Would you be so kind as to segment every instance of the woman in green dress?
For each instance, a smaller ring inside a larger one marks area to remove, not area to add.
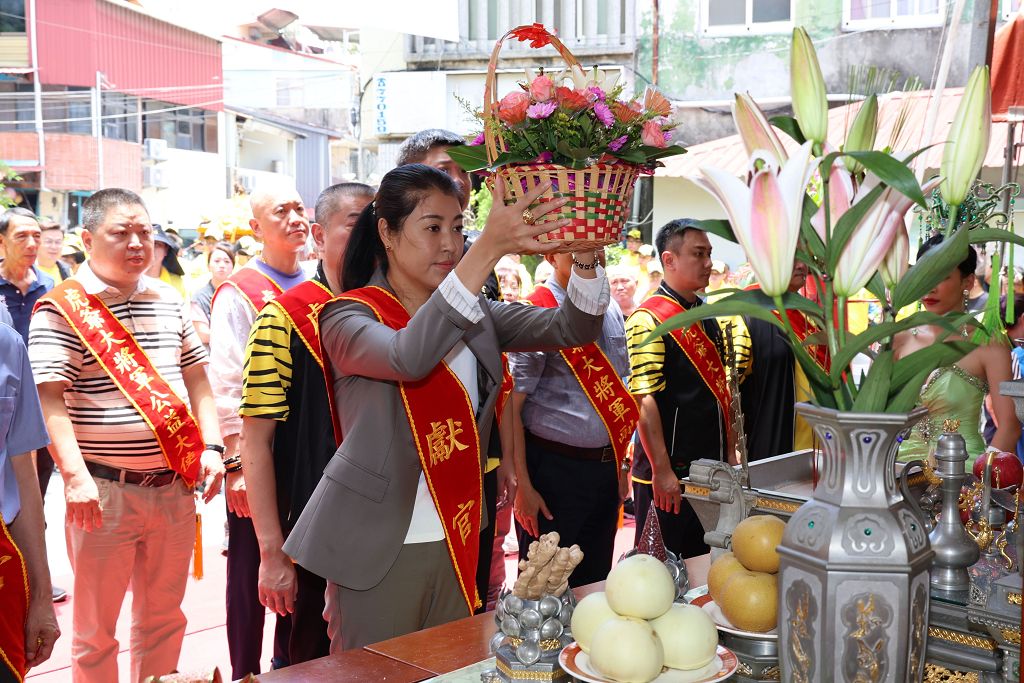
[[[929,378],[922,389],[920,404],[928,408],[928,415],[917,424],[910,435],[900,446],[899,460],[931,457],[945,420],[959,420],[959,432],[964,436],[970,458],[968,468],[987,449],[981,434],[982,403],[991,391],[991,404],[998,427],[991,443],[993,449],[1013,452],[1020,433],[1020,424],[1016,417],[1012,400],[998,393],[999,383],[1012,379],[1010,358],[1005,345],[993,340],[974,349],[955,364],[938,368]],[[963,262],[921,300],[924,310],[940,315],[965,312],[968,296],[974,284],[977,255],[972,247],[968,247],[968,252]],[[926,325],[899,334],[894,341],[894,351],[897,359],[939,342],[966,338],[969,333],[966,327],[961,333],[951,335],[942,327]],[[918,254],[918,258],[942,242],[942,235],[926,240]]]

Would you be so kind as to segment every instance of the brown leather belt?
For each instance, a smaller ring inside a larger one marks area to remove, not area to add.
[[[135,485],[142,487],[163,487],[171,484],[180,479],[180,475],[172,470],[165,470],[150,472],[143,472],[120,469],[111,467],[97,463],[86,461],[86,468],[93,476],[108,480]]]
[[[527,440],[533,441],[537,445],[545,449],[567,458],[586,461],[609,462],[615,462],[615,456],[613,448],[609,445],[601,448],[587,448],[577,447],[546,439],[527,431],[525,433]]]

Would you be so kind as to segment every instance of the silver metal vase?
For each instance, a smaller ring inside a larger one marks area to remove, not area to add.
[[[923,680],[929,599],[929,569],[933,556],[923,521],[901,495],[894,470],[899,441],[908,434],[913,424],[927,413],[923,408],[908,414],[849,413],[798,403],[797,410],[810,424],[824,452],[817,485],[811,498],[789,520],[780,546],[779,605],[779,645],[782,680],[797,683],[832,681],[839,683],[902,683]]]

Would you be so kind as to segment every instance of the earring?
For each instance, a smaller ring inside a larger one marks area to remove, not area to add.
[[[965,289],[963,291],[963,295],[964,311],[967,312],[969,303],[969,290]],[[969,335],[966,323],[962,326],[961,335],[963,338],[967,338]]]

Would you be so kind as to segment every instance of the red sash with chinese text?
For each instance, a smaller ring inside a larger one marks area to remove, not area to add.
[[[204,442],[201,432],[189,408],[171,388],[134,337],[97,296],[87,294],[79,282],[72,279],[63,282],[38,301],[37,307],[44,302],[51,302],[116,386],[135,408],[154,433],[168,467],[181,475],[187,485],[192,486],[197,479]]]
[[[251,306],[255,312],[259,312],[266,304],[283,292],[282,288],[271,278],[254,267],[243,267],[234,273],[217,288],[211,301],[211,310],[219,292],[226,286],[233,286]]]
[[[605,426],[615,455],[616,463],[620,466],[625,458],[640,415],[638,404],[614,369],[609,359],[594,341],[581,347],[561,349],[560,354],[578,381],[584,393]],[[534,305],[550,308],[558,308],[558,303],[550,289],[539,284],[527,300]]]
[[[0,602],[4,607],[0,612],[0,666],[5,666],[10,670],[17,681],[23,681],[26,672],[25,631],[29,599],[29,586],[27,572],[23,556],[14,543],[5,523],[0,518]]]
[[[514,381],[511,373],[507,353],[501,353],[502,365],[502,381],[495,407],[496,417],[499,427],[501,426],[503,411],[514,389]]]
[[[340,423],[334,406],[333,381],[329,363],[326,363],[320,337],[319,316],[321,309],[335,297],[330,289],[316,280],[308,280],[295,286],[268,303],[279,308],[291,324],[292,328],[302,341],[323,372],[327,397],[331,412],[336,444],[340,445],[342,438]]]
[[[668,333],[690,361],[718,402],[723,416],[728,416],[731,401],[726,378],[726,372],[717,348],[708,336],[700,324],[695,323],[684,332],[680,328]],[[685,312],[683,308],[677,301],[662,295],[654,295],[642,303],[639,308],[647,311],[656,319],[659,324],[676,315]]]
[[[426,481],[444,528],[446,542],[461,589],[471,615],[481,603],[476,588],[476,576],[483,495],[479,437],[475,417],[475,410],[462,383],[445,362],[441,361],[424,379],[413,382],[400,382],[399,387]],[[404,328],[410,320],[408,312],[390,292],[378,287],[369,286],[346,292],[337,299],[356,301],[370,308],[381,323],[396,330]]]
[[[787,308],[786,313],[793,331],[802,343],[809,336],[818,332],[819,328],[810,321],[801,311]],[[827,346],[823,344],[812,344],[805,347],[813,359],[828,373],[830,362]],[[755,284],[745,288],[750,291],[760,289],[759,285]],[[778,310],[772,310],[773,314],[782,322],[782,316]],[[812,280],[808,278],[808,284]]]

